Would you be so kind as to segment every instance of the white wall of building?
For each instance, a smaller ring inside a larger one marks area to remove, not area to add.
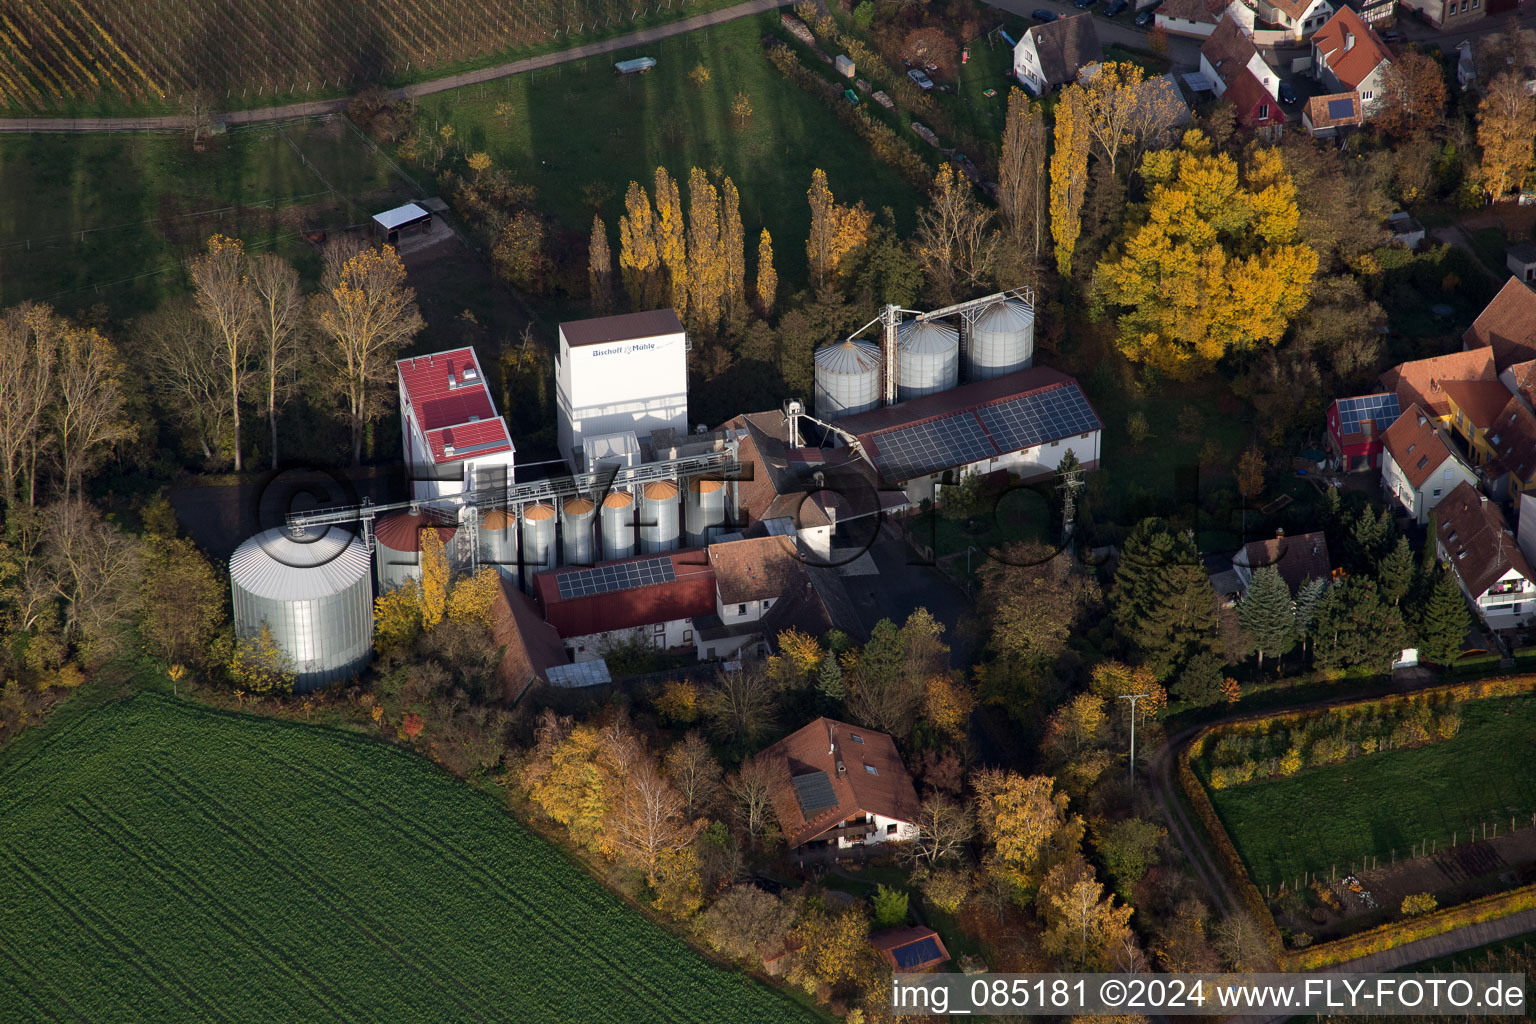
[[[1005,470],[1026,481],[1055,472],[1067,450],[1072,450],[1079,464],[1087,466],[1097,462],[1100,457],[1101,431],[1095,430],[1086,434],[1047,443],[967,465],[952,471],[952,479],[957,481],[967,476]],[[909,502],[915,506],[924,501],[933,499],[936,488],[942,484],[943,473],[919,478],[906,482],[903,488]]]
[[[859,845],[867,846],[890,842],[915,840],[918,836],[918,827],[914,824],[875,814],[865,816],[874,820],[874,834],[859,843],[845,836],[837,838],[838,849],[850,849]],[[841,822],[838,827],[844,827]]]
[[[400,400],[402,431],[402,451],[405,465],[411,477],[411,496],[413,500],[427,500],[459,494],[470,487],[485,487],[496,481],[508,486],[514,479],[515,449],[454,462],[434,463],[427,440],[401,387]]]
[[[1419,488],[1415,488],[1389,451],[1383,450],[1381,468],[1383,489],[1395,499],[1419,525],[1426,525],[1431,511],[1463,480],[1478,487],[1477,475],[1458,460],[1449,458]]]
[[[572,449],[581,449],[584,438],[633,431],[643,443],[658,429],[670,427],[682,434],[688,433],[686,335],[681,333],[572,347],[561,334],[556,364],[557,402],[559,410],[559,438],[562,455],[570,460]]]
[[[563,644],[574,662],[600,659],[607,648],[635,642],[662,650],[669,650],[694,646],[696,636],[692,619],[685,618],[662,623],[566,638]]]
[[[1444,546],[1437,541],[1437,552],[1441,559],[1451,565],[1460,587],[1465,595],[1474,602],[1480,616],[1488,627],[1496,630],[1522,627],[1536,616],[1536,586],[1512,568],[1482,594],[1470,594],[1459,573],[1455,573],[1455,560],[1449,555]]]

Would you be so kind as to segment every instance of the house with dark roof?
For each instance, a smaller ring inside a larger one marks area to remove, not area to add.
[[[839,419],[838,427],[854,436],[861,454],[874,469],[882,486],[900,488],[911,506],[934,497],[937,487],[975,474],[1008,473],[1025,481],[1052,476],[1069,449],[1085,471],[1098,467],[1102,423],[1074,378],[1048,367],[1038,366]]]
[[[1513,364],[1536,360],[1536,289],[1511,276],[1463,335],[1463,347],[1468,350],[1491,349],[1493,362],[1500,373]]]
[[[820,717],[761,752],[773,771],[772,801],[789,848],[799,853],[818,852],[836,853],[916,838],[919,803],[913,784],[890,735]]]
[[[1481,466],[1485,491],[1496,500],[1518,499],[1522,494],[1536,489],[1536,417],[1527,401],[1519,396],[1511,396],[1484,436],[1490,456]]]
[[[877,933],[870,936],[869,942],[895,974],[933,972],[951,959],[940,936],[929,927],[911,926]]]
[[[503,653],[496,674],[508,703],[514,702],[532,684],[549,682],[549,670],[569,663],[566,651],[557,630],[542,618],[532,600],[519,589],[516,580],[503,576],[492,609],[492,637]]]
[[[805,569],[793,539],[783,535],[764,535],[755,537],[721,541],[710,545],[706,553],[716,581],[716,601],[713,613],[694,620],[700,657],[705,659],[730,657],[747,648],[758,648],[764,643],[764,622],[773,607],[782,600],[803,600]]]
[[[633,643],[665,651],[695,650],[694,618],[712,614],[716,606],[716,577],[704,550],[694,549],[644,555],[594,566],[570,566],[535,575],[533,592],[547,622],[555,628],[574,661],[598,660],[610,646]]]
[[[396,361],[404,462],[411,477],[412,499],[425,500],[512,480],[516,448],[492,398],[473,347],[466,347]]]
[[[1493,629],[1519,628],[1530,622],[1536,613],[1536,577],[1502,516],[1499,506],[1465,482],[1447,495],[1436,511],[1437,527],[1436,543],[1438,556],[1451,567],[1465,595],[1472,601],[1486,624]]]
[[[1080,13],[1059,18],[1049,23],[1033,25],[1022,34],[1014,47],[1013,74],[1020,84],[1036,96],[1043,96],[1055,88],[1076,81],[1080,70],[1085,66],[1103,60],[1103,52],[1092,14]]]
[[[1209,82],[1216,97],[1226,99],[1234,106],[1238,121],[1244,127],[1269,135],[1284,123],[1284,114],[1278,99],[1279,79],[1260,54],[1251,36],[1251,29],[1246,29],[1233,17],[1226,15],[1200,49],[1200,70],[1202,77]]]
[[[1333,5],[1326,0],[1256,0],[1256,13],[1262,21],[1285,29],[1293,41],[1301,41],[1321,28],[1335,11]]]
[[[1487,348],[1452,353],[1404,362],[1385,371],[1378,380],[1382,388],[1398,394],[1400,410],[1416,404],[1434,418],[1448,422],[1451,415],[1450,402],[1443,389],[1443,384],[1448,381],[1496,380],[1493,357]]]
[[[1303,108],[1302,117],[1303,126],[1316,138],[1327,138],[1337,136],[1341,131],[1356,127],[1364,122],[1358,93],[1352,92],[1313,96],[1309,98]]]
[[[1438,422],[1415,405],[1406,410],[1385,432],[1381,473],[1383,490],[1394,498],[1419,525],[1427,524],[1431,510],[1456,487],[1464,482],[1476,485],[1477,474],[1462,458],[1456,446]]]
[[[1320,531],[1290,536],[1279,530],[1274,538],[1248,542],[1233,557],[1232,562],[1239,581],[1239,593],[1245,593],[1251,583],[1254,570],[1274,565],[1293,594],[1306,582],[1316,579],[1328,579],[1333,571],[1325,535]]]
[[[1326,414],[1326,444],[1341,469],[1346,472],[1379,468],[1382,450],[1382,433],[1402,414],[1400,401],[1396,390],[1338,399],[1331,403]]]
[[[1391,64],[1391,54],[1376,32],[1350,7],[1341,7],[1312,37],[1313,75],[1324,88],[1334,93],[1355,92],[1359,97],[1363,116],[1368,119],[1380,105],[1384,96],[1385,76]]]
[[[1209,37],[1224,18],[1231,17],[1251,33],[1255,29],[1256,9],[1242,0],[1165,0],[1156,8],[1154,25],[1171,34],[1200,38]]]

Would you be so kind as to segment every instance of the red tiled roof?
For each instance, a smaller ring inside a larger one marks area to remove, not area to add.
[[[1383,387],[1398,393],[1401,409],[1416,403],[1437,417],[1449,415],[1449,404],[1441,387],[1444,381],[1496,379],[1491,352],[1485,348],[1447,354],[1402,363],[1384,372],[1379,379]]]
[[[1234,563],[1253,568],[1274,565],[1294,594],[1304,582],[1314,579],[1327,579],[1333,569],[1324,534],[1319,531],[1313,533],[1285,536],[1250,542],[1243,547],[1233,559]]]
[[[783,597],[787,585],[799,563],[793,540],[775,535],[710,544],[708,551],[709,562],[715,573],[720,601],[726,605]]]
[[[1311,129],[1323,129],[1348,125],[1358,125],[1363,121],[1358,93],[1352,92],[1314,96],[1308,100],[1304,109],[1305,118]],[[1330,114],[1330,103],[1347,99],[1350,103],[1350,111],[1347,116],[1335,117]]]
[[[1245,66],[1230,83],[1224,98],[1233,104],[1239,123],[1248,128],[1254,128],[1283,123],[1285,118],[1284,112],[1277,100],[1272,96],[1251,70]],[[1263,107],[1267,107],[1262,117],[1259,110]]]
[[[1530,581],[1536,579],[1505,522],[1497,503],[1488,501],[1471,483],[1463,481],[1436,506],[1437,536],[1449,559],[1451,566],[1471,594],[1478,597],[1513,568]]]
[[[703,550],[671,551],[664,556],[649,554],[608,564],[616,565],[668,556],[673,563],[674,581],[580,597],[564,598],[560,597],[558,581],[561,577],[590,570],[582,567],[571,567],[538,574],[534,579],[535,597],[543,608],[545,618],[564,639],[644,626],[713,614],[716,608],[716,578]]]
[[[1302,19],[1315,0],[1269,0],[1270,4],[1296,20]]]
[[[1514,390],[1528,402],[1536,404],[1536,358],[1510,365],[1507,370],[1512,380]]]
[[[500,417],[487,420],[481,420],[430,431],[426,435],[430,451],[435,462],[454,462],[468,457],[493,454],[512,450],[512,443],[504,422]],[[450,456],[446,451],[450,445],[454,453]]]
[[[399,379],[412,415],[425,436],[434,462],[454,462],[466,457],[464,449],[485,444],[470,455],[484,455],[512,450],[512,443],[504,422],[496,411],[474,349],[467,347],[397,361]],[[447,456],[445,446],[452,444],[456,454]]]
[[[1417,405],[1409,407],[1383,434],[1384,446],[1416,491],[1449,459],[1457,458],[1454,448],[1441,430],[1437,429],[1437,421],[1430,417]]]
[[[1337,78],[1351,89],[1357,89],[1379,64],[1390,61],[1390,53],[1382,41],[1354,10],[1342,5],[1313,37],[1314,49]],[[1347,37],[1353,35],[1353,42],[1346,51]]]
[[[1463,336],[1464,347],[1470,349],[1491,347],[1495,364],[1500,371],[1514,364],[1536,359],[1536,291],[1512,275]]]
[[[492,636],[495,643],[503,648],[503,655],[496,672],[508,701],[514,701],[532,681],[546,681],[548,668],[568,663],[565,651],[557,630],[541,618],[531,599],[520,590],[514,580],[503,577],[492,610]]]
[[[950,956],[940,936],[929,927],[910,926],[872,935],[869,940],[871,946],[880,952],[894,972],[919,972],[947,962]],[[936,947],[937,955],[921,962],[902,967],[895,954],[902,948],[931,939]]]
[[[1498,379],[1484,380],[1446,381],[1441,384],[1442,391],[1467,418],[1474,426],[1484,428],[1491,426],[1510,399],[1510,393]]]
[[[790,847],[799,847],[848,819],[865,814],[876,814],[900,822],[913,822],[917,817],[919,805],[913,784],[889,735],[820,717],[761,752],[761,756],[783,769],[775,774],[774,806]],[[833,806],[816,810],[808,821],[802,808],[793,779],[812,776],[822,774],[836,802]]]
[[[1229,88],[1248,63],[1258,52],[1253,40],[1235,18],[1228,16],[1222,18],[1212,34],[1200,47],[1201,54],[1220,78]]]
[[[1502,410],[1489,426],[1487,438],[1495,453],[1486,467],[1493,479],[1497,479],[1510,472],[1523,485],[1536,477],[1536,416],[1520,397],[1511,396]]]

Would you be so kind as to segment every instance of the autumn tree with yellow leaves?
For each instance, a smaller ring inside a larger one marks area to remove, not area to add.
[[[655,214],[648,193],[638,182],[631,181],[625,196],[626,213],[620,218],[620,270],[623,283],[632,305],[645,310],[662,304],[667,293],[658,240]]]
[[[720,236],[725,269],[725,312],[728,317],[740,316],[746,312],[746,292],[745,235],[741,217],[739,192],[731,178],[726,176],[721,183]]]
[[[1083,88],[1073,84],[1062,91],[1055,113],[1054,148],[1050,163],[1049,214],[1058,272],[1064,277],[1070,277],[1073,257],[1081,230],[1081,215],[1088,184],[1088,160],[1091,138]]]
[[[1048,776],[1024,777],[1012,772],[988,768],[976,772],[972,781],[976,796],[976,820],[988,848],[984,863],[987,871],[1010,885],[1020,903],[1029,905],[1050,867],[1077,855],[1085,828],[1081,819],[1068,813],[1069,797],[1056,791],[1055,780]]]
[[[1056,956],[1062,969],[1081,972],[1100,972],[1120,968],[1115,956],[1133,938],[1128,922],[1133,909],[1127,905],[1116,905],[1115,900],[1096,879],[1093,870],[1080,856],[1057,865],[1048,872],[1040,890],[1036,906],[1047,927],[1040,940],[1044,950]]]
[[[1536,137],[1536,102],[1526,90],[1520,77],[1507,71],[1492,77],[1478,110],[1477,140],[1482,152],[1479,180],[1484,190],[1495,202],[1511,191],[1523,188],[1532,159],[1532,147]]]
[[[1215,152],[1207,136],[1192,130],[1178,150],[1149,153],[1141,169],[1149,191],[1148,201],[1133,211],[1124,241],[1099,263],[1094,282],[1101,302],[1117,311],[1118,345],[1127,356],[1182,380],[1197,376],[1226,354],[1275,345],[1307,303],[1309,285],[1318,267],[1317,253],[1297,240],[1298,211],[1295,188],[1277,148],[1255,150],[1242,174],[1231,156]]]
[[[670,304],[680,318],[687,318],[689,311],[690,287],[686,228],[680,190],[677,183],[663,167],[658,166],[655,173],[654,186],[654,198],[656,213],[656,235],[658,254],[666,272]]]
[[[811,225],[806,247],[812,285],[817,289],[836,286],[845,268],[845,260],[867,244],[874,217],[861,203],[851,207],[837,204],[830,189],[825,172],[819,168],[813,171],[812,182],[807,194],[811,212]]]
[[[612,312],[614,307],[613,262],[605,224],[600,216],[594,216],[589,243],[589,296],[593,312],[602,317]]]
[[[759,312],[767,318],[773,311],[778,291],[778,279],[773,260],[773,252],[771,235],[767,228],[763,228],[760,233],[755,283],[755,295]]]
[[[716,333],[724,311],[728,276],[721,229],[721,212],[719,192],[702,169],[695,167],[690,170],[688,182],[689,210],[685,277],[688,285],[688,320],[695,330],[707,337],[711,337]]]

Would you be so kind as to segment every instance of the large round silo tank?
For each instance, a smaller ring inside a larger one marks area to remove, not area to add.
[[[1034,328],[1034,312],[1031,306],[1017,299],[1007,299],[993,303],[980,313],[972,324],[968,349],[968,379],[973,381],[993,378],[1032,367]]]
[[[950,389],[958,384],[959,364],[959,331],[948,324],[934,321],[908,320],[898,326],[897,358],[898,400],[903,401]]]
[[[479,526],[480,564],[493,566],[505,577],[515,577],[518,571],[517,558],[517,534],[514,518],[505,509],[493,508],[482,512]]]
[[[595,562],[594,535],[595,504],[586,497],[572,497],[563,503],[563,551],[564,563],[568,565],[590,565]]]
[[[604,497],[599,515],[603,557],[608,561],[631,557],[635,554],[636,538],[634,521],[635,511],[634,495],[629,491],[620,489],[611,492]]]
[[[374,525],[375,547],[375,563],[380,593],[386,592],[412,580],[420,581],[422,577],[421,554],[424,533],[434,529],[443,546],[445,557],[453,561],[455,527],[438,523],[421,513],[396,512],[382,517]]]
[[[838,343],[824,346],[814,353],[815,375],[815,408],[818,416],[829,420],[870,410],[879,406],[881,398],[881,356],[879,346],[871,342],[851,338]]]
[[[654,481],[645,485],[642,491],[643,503],[641,510],[640,530],[641,548],[644,553],[659,553],[677,549],[679,545],[679,526],[678,487],[670,481]]]
[[[709,544],[721,532],[725,522],[726,485],[722,479],[708,477],[695,477],[688,482],[685,526],[689,547],[700,547]]]
[[[526,589],[531,589],[534,574],[554,569],[557,565],[558,551],[556,543],[556,509],[549,504],[538,503],[523,507],[520,518],[520,534],[523,576]]]
[[[298,541],[281,528],[273,528],[244,541],[229,560],[235,630],[240,639],[258,638],[264,624],[288,660],[287,670],[293,673],[295,692],[308,692],[332,682],[355,676],[370,660],[373,636],[372,560],[360,536],[334,527]]]

